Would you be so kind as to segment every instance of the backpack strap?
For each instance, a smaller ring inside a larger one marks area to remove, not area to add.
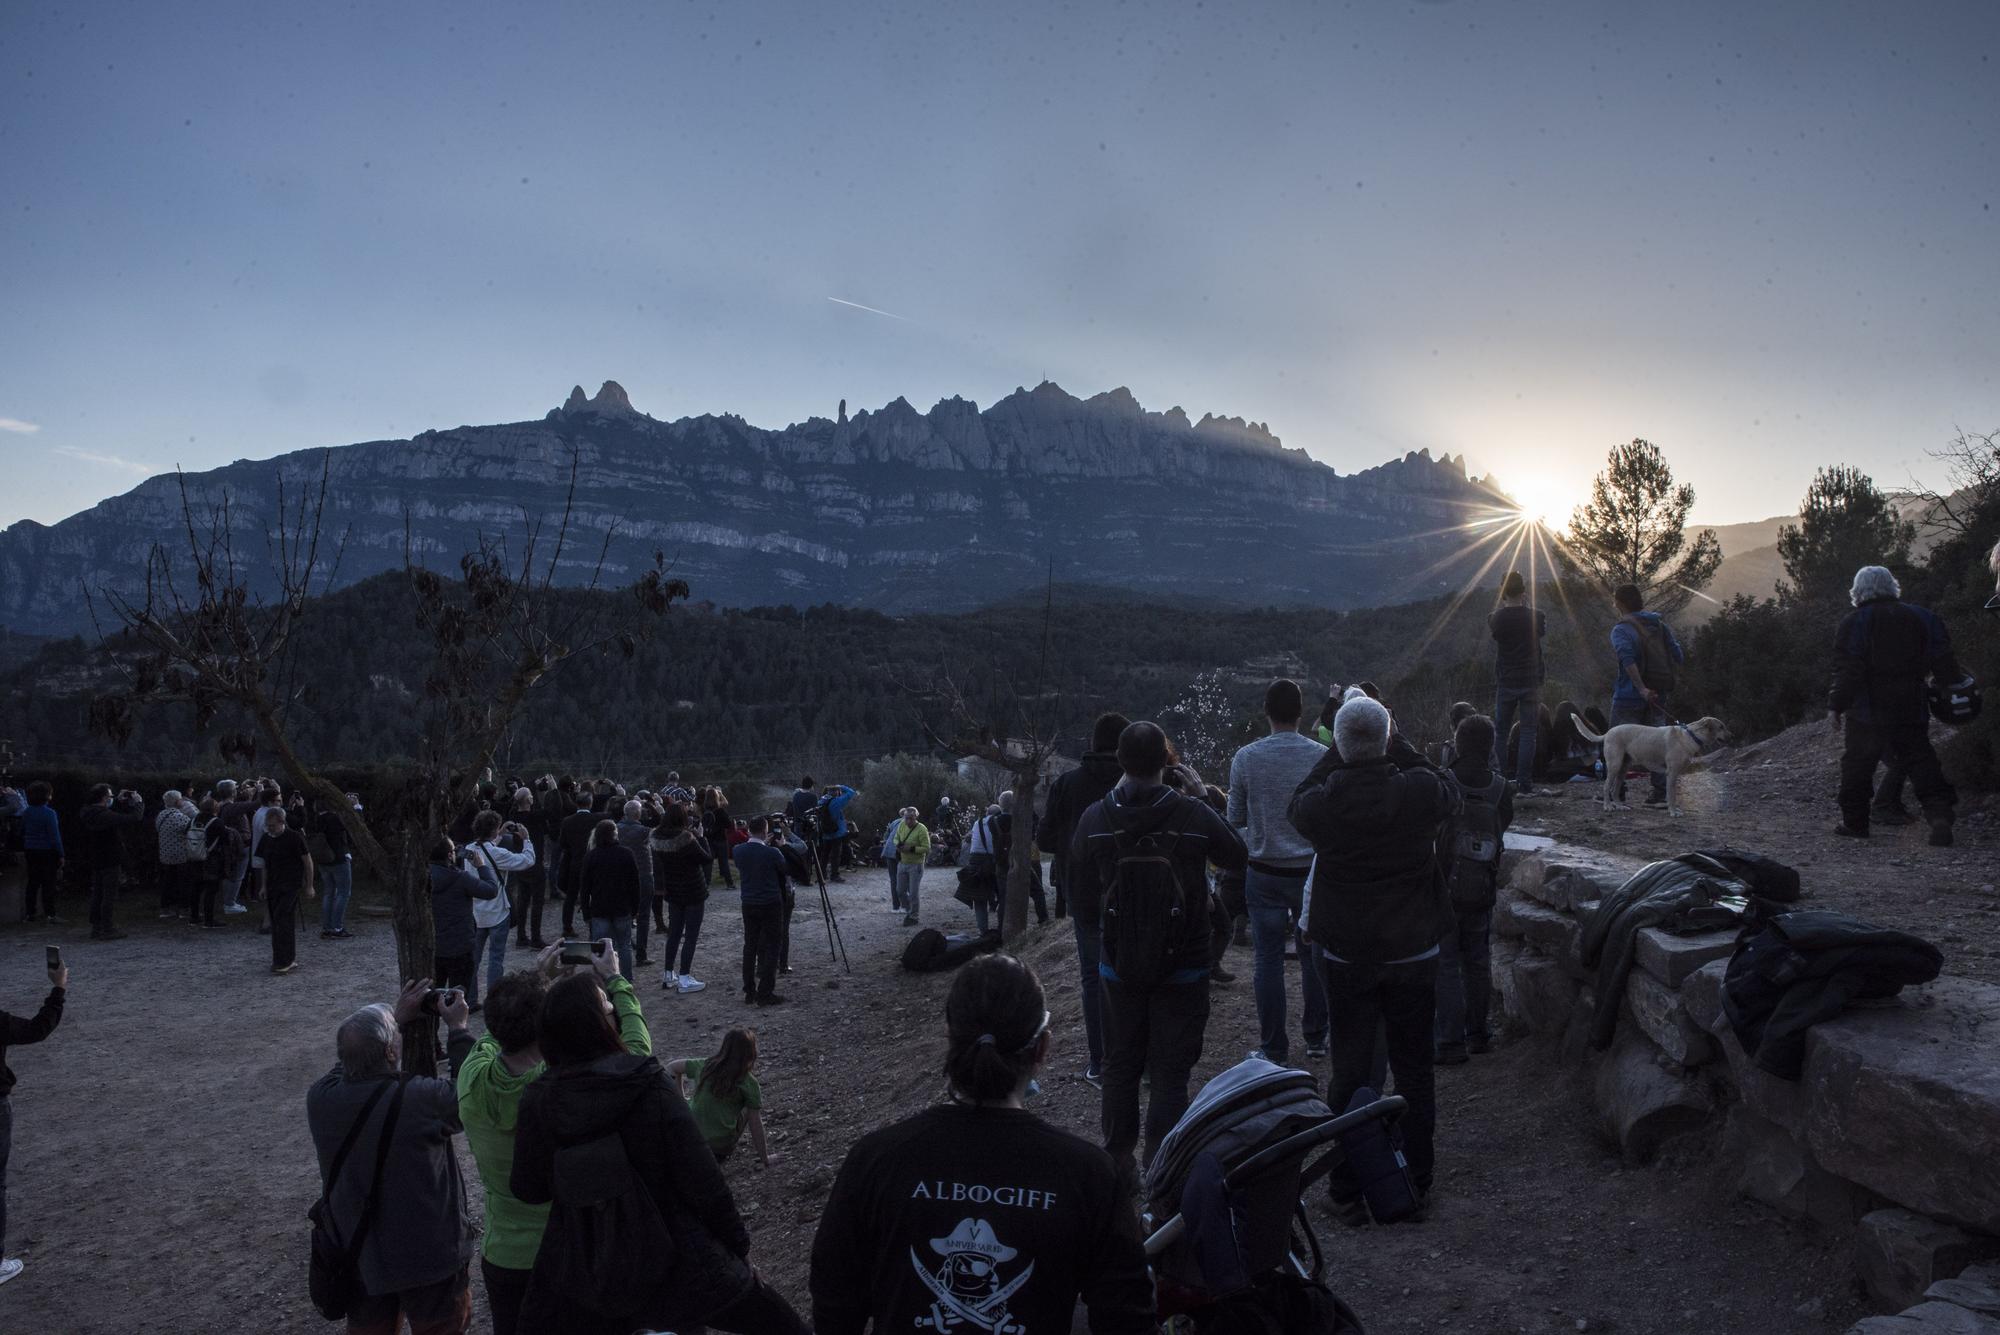
[[[348,1157],[361,1131],[375,1107],[387,1092],[389,1087],[387,1082],[381,1082],[368,1098],[338,1148],[330,1164],[325,1184],[328,1189],[337,1181]]]
[[[385,1167],[410,1077],[406,1072],[397,1076],[396,1093],[390,1102],[378,1143],[375,1166],[369,1191],[355,1226],[354,1236],[346,1249],[350,1264],[357,1264],[361,1249],[376,1214]]]

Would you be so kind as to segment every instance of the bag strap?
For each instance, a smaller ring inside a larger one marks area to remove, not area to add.
[[[389,1087],[387,1082],[382,1082],[365,1102],[360,1112],[339,1146],[330,1164],[326,1180],[326,1188],[322,1194],[323,1200],[329,1193],[332,1185],[338,1182],[340,1174],[353,1147],[373,1110],[387,1092]]]
[[[390,1103],[378,1144],[375,1167],[368,1196],[364,1200],[361,1214],[356,1223],[354,1236],[346,1250],[350,1265],[356,1262],[375,1215],[388,1154],[399,1119],[401,1108],[410,1076],[406,1073],[398,1075],[396,1092]]]

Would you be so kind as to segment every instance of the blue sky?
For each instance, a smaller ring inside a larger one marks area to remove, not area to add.
[[[727,410],[772,427],[815,413],[961,394],[985,404],[1044,375],[1083,395],[1124,383],[1147,405],[1250,416],[1345,472],[1421,446],[1458,453],[1564,514],[1612,444],[1641,434],[1661,444],[1713,523],[1786,511],[1820,463],[1853,462],[1889,485],[1936,478],[1925,454],[1962,429],[2000,426],[2000,5],[1990,3],[1082,4],[55,5],[14,0],[0,12],[0,516],[57,520],[160,469],[542,414],[575,383],[617,378],[656,417]]]

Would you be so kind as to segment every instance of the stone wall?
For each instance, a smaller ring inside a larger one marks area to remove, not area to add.
[[[1743,1193],[1795,1218],[1854,1233],[1857,1275],[1881,1309],[1900,1316],[1870,1319],[1855,1330],[1980,1330],[2000,1335],[2000,1314],[1958,1299],[1992,1290],[1989,1282],[1959,1280],[1970,1265],[2000,1256],[2000,988],[1948,976],[1883,1003],[1858,1006],[1810,1031],[1802,1080],[1782,1080],[1752,1065],[1723,1015],[1722,980],[1736,941],[1732,931],[1678,937],[1655,927],[1641,932],[1634,966],[1620,997],[1601,997],[1595,971],[1582,966],[1578,950],[1584,917],[1642,863],[1590,850],[1558,847],[1511,859],[1494,914],[1493,972],[1497,1001],[1509,1025],[1558,1045],[1565,1059],[1586,1066],[1602,1133],[1632,1162],[1647,1162],[1671,1136],[1712,1130],[1724,1165]],[[1605,1003],[1620,1008],[1616,1038],[1602,1051],[1591,1044],[1592,1018]]]

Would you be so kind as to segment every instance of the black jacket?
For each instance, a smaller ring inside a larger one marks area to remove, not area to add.
[[[715,857],[706,842],[693,831],[684,829],[678,834],[664,838],[656,830],[650,844],[655,892],[669,903],[685,906],[703,902],[709,897],[702,870]]]
[[[557,827],[557,841],[562,853],[560,868],[560,888],[565,895],[576,895],[583,864],[595,826],[602,816],[592,811],[576,810],[563,817]]]
[[[1941,969],[1942,953],[1926,940],[1832,911],[1808,910],[1774,916],[1763,930],[1742,941],[1726,968],[1722,1007],[1740,1044],[1756,1066],[1784,1079],[1798,1080],[1804,1065],[1806,1029],[1841,1012],[1851,1000],[1894,996],[1904,985],[1932,981]]]
[[[48,1037],[58,1025],[62,1015],[66,994],[63,988],[52,988],[38,1012],[32,1017],[16,1016],[0,1010],[0,1098],[9,1095],[15,1086],[16,1078],[6,1063],[8,1047],[37,1043]]]
[[[1955,684],[1965,676],[1954,658],[1944,623],[1928,610],[1893,598],[1865,602],[1844,617],[1836,631],[1829,708],[1836,713],[1850,713],[1860,722],[1879,726],[1928,725],[1926,679],[1933,674],[1945,684]]]
[[[143,817],[143,806],[136,804],[121,806],[114,801],[109,804],[94,804],[83,807],[78,820],[81,831],[80,843],[86,868],[93,871],[122,867],[125,860],[121,831],[139,824]]]
[[[428,865],[434,924],[434,947],[436,955],[443,957],[467,955],[473,951],[476,939],[472,908],[473,899],[494,899],[500,891],[498,885],[462,868],[435,861]]]
[[[1059,776],[1052,782],[1046,797],[1039,833],[1043,846],[1050,851],[1055,867],[1064,867],[1077,824],[1086,810],[1112,790],[1123,777],[1115,752],[1089,752],[1084,754],[1078,766]]]
[[[592,848],[583,856],[579,880],[581,908],[586,919],[612,919],[632,916],[639,910],[641,901],[641,883],[636,862],[631,849],[615,844],[610,846]]]
[[[1420,765],[1401,770],[1389,755],[1348,764],[1332,749],[1295,791],[1287,813],[1293,825],[1317,850],[1306,933],[1316,945],[1352,963],[1386,963],[1420,955],[1437,945],[1453,920],[1436,852],[1441,826],[1463,809],[1460,788],[1449,773]]]
[[[1207,864],[1236,871],[1247,866],[1247,849],[1239,833],[1209,806],[1164,786],[1140,785],[1128,780],[1083,811],[1071,843],[1067,875],[1071,915],[1083,930],[1098,931],[1104,895],[1115,877],[1118,858],[1116,834],[1140,835],[1165,830],[1179,831],[1173,856],[1188,904],[1208,905]],[[1206,932],[1191,932],[1187,948],[1168,965],[1173,972],[1206,972],[1211,960]],[[1106,950],[1102,963],[1115,972],[1116,962]]]
[[[1546,629],[1546,614],[1523,605],[1504,605],[1489,615],[1489,629],[1496,646],[1495,664],[1496,684],[1501,689],[1523,689],[1541,685],[1546,677],[1541,645]]]
[[[579,1067],[553,1067],[522,1091],[510,1185],[513,1196],[530,1205],[554,1200],[556,1151],[613,1134],[619,1135],[636,1174],[652,1198],[675,1245],[672,1260],[658,1269],[655,1295],[637,1315],[650,1328],[679,1329],[702,1323],[748,1291],[754,1279],[746,1260],[750,1239],[719,1167],[687,1105],[655,1057],[620,1052]],[[521,1315],[521,1330],[593,1333],[605,1329],[582,1312],[573,1298],[533,1279]],[[550,1234],[560,1226],[561,1208],[551,1213]],[[614,1327],[620,1335],[636,1324],[629,1320]],[[545,1234],[543,1256],[548,1254],[552,1239]]]

